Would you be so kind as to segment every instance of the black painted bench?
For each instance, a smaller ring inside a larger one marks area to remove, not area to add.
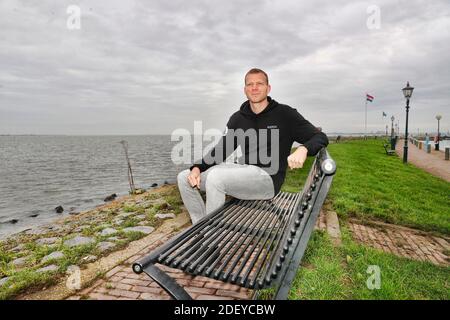
[[[394,150],[392,150],[388,149],[389,144],[388,146],[388,144],[383,144],[383,146],[387,155],[393,155],[397,152]]]
[[[183,270],[188,274],[199,275],[257,290],[268,288],[275,288],[274,299],[286,299],[292,282],[295,276],[320,211],[329,190],[336,167],[325,147],[317,154],[302,190],[297,193],[281,192],[272,199],[255,201],[234,199],[230,200],[221,208],[210,214],[148,255],[133,264],[133,271],[138,274],[144,272],[155,281],[175,299],[191,299],[190,295],[170,277],[156,266],[160,264]]]

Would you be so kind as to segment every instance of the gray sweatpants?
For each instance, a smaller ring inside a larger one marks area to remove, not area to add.
[[[193,225],[206,215],[221,207],[225,202],[225,196],[229,195],[236,198],[244,200],[264,200],[274,198],[274,188],[272,180],[269,174],[259,167],[252,165],[245,165],[230,163],[224,163],[216,165],[201,173],[201,181],[200,190],[206,191],[206,205],[197,189],[190,186],[187,178],[190,172],[189,168],[180,172],[177,177],[178,185],[183,202],[190,215]]]

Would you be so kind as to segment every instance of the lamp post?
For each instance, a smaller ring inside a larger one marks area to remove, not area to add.
[[[391,138],[395,137],[394,136],[394,124],[393,124],[395,119],[394,116],[391,116]]]
[[[440,135],[440,131],[439,124],[442,117],[441,115],[436,115],[436,119],[438,120],[438,124],[437,137],[437,144],[435,144],[435,150],[439,151],[439,147]]]
[[[406,87],[402,89],[404,96],[406,100],[406,120],[405,131],[404,144],[403,163],[407,163],[408,151],[408,123],[409,105],[409,101],[411,96],[414,89],[412,86],[411,88],[408,81]]]
[[[386,125],[386,139],[388,135],[388,125]]]

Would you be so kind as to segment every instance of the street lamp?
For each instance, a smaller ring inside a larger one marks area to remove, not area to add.
[[[411,88],[408,81],[406,87],[402,89],[404,96],[406,100],[406,119],[404,143],[403,163],[407,163],[408,149],[408,123],[409,105],[409,101],[411,96],[414,89],[412,86]]]
[[[394,116],[391,116],[391,138],[395,137],[394,136],[394,125],[393,123],[395,119]]]
[[[388,132],[388,125],[386,125],[386,138],[387,140]]]
[[[442,117],[441,115],[436,115],[436,119],[438,120],[438,124],[437,139],[437,144],[435,144],[435,150],[439,151],[439,147],[440,135],[439,123]]]

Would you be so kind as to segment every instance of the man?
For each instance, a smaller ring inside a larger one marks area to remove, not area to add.
[[[245,200],[261,200],[270,199],[278,193],[285,178],[287,166],[291,168],[302,168],[307,156],[313,156],[323,147],[329,145],[327,136],[302,117],[295,109],[277,102],[268,95],[271,89],[267,75],[262,69],[251,69],[245,76],[244,92],[248,100],[241,105],[240,110],[232,115],[227,124],[227,129],[218,144],[200,161],[178,174],[178,185],[182,199],[194,224],[208,214],[221,207],[225,202],[226,195]],[[243,148],[241,163],[232,163],[222,162],[238,147]],[[302,144],[291,154],[291,148],[294,140]],[[206,191],[206,206],[203,200],[197,189]]]

